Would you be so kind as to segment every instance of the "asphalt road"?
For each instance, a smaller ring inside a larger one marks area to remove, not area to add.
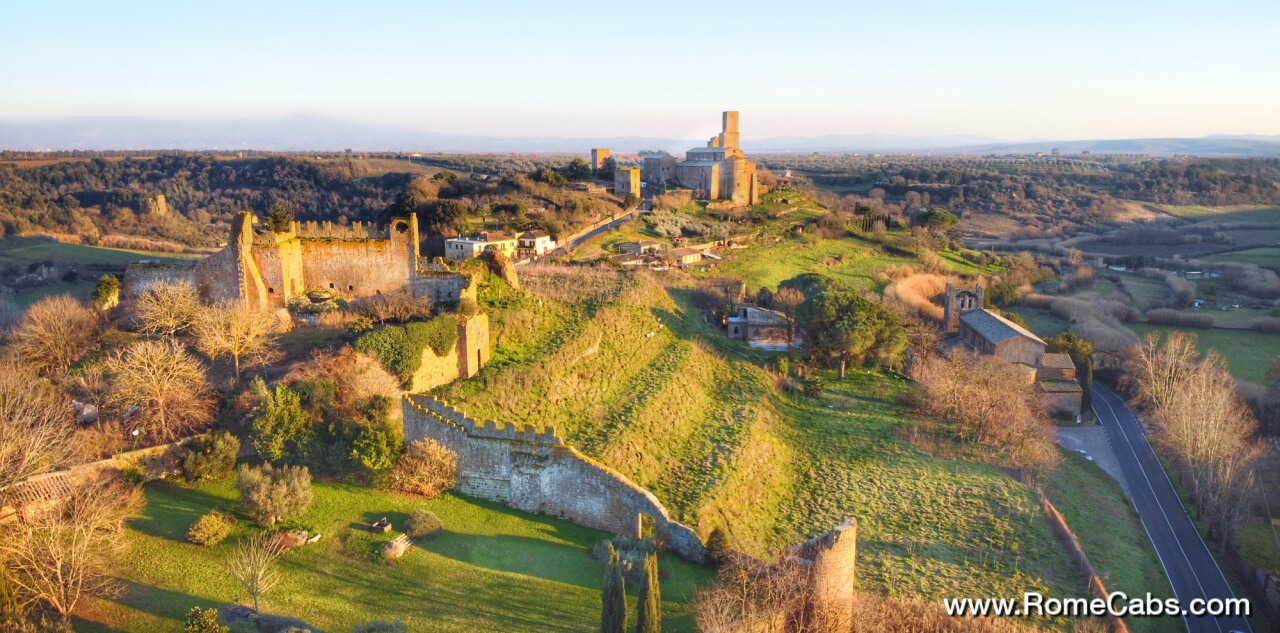
[[[1095,383],[1093,409],[1102,423],[1119,460],[1126,484],[1125,488],[1138,513],[1169,579],[1175,595],[1185,610],[1194,599],[1230,599],[1235,597],[1225,577],[1183,506],[1167,474],[1155,455],[1137,419],[1121,398],[1109,390]],[[1186,615],[1184,619],[1189,633],[1230,633],[1234,631],[1249,633],[1253,631],[1247,618],[1238,616],[1220,617]]]

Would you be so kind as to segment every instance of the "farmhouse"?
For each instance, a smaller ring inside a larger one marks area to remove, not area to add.
[[[494,251],[500,253],[509,258],[515,257],[518,246],[518,238],[514,235],[497,232],[483,232],[464,237],[459,237],[447,239],[445,245],[446,257],[451,260],[460,261],[474,258],[486,251]]]
[[[681,248],[670,251],[677,265],[684,266],[700,262],[703,259],[701,250],[690,248]]]
[[[525,259],[540,256],[552,251],[556,248],[556,243],[546,231],[538,230],[528,231],[519,235],[517,249],[517,259]]]
[[[1047,353],[1045,342],[1034,334],[994,311],[982,308],[984,289],[979,285],[971,289],[962,288],[947,284],[944,301],[944,328],[948,336],[941,342],[945,351],[962,345],[979,354],[992,356],[1025,369],[1024,375],[1029,387],[1034,385],[1044,406],[1050,412],[1080,414],[1083,390],[1076,380],[1076,368],[1069,355],[1060,353]]]
[[[624,253],[633,254],[660,254],[665,247],[664,243],[658,241],[648,240],[640,240],[633,242],[626,242],[618,245],[619,250]]]

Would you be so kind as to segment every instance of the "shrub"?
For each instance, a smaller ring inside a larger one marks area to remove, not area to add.
[[[233,471],[235,463],[240,447],[240,441],[233,435],[225,432],[194,440],[187,445],[188,451],[183,459],[182,466],[183,476],[190,481],[213,480],[224,478]]]
[[[1203,329],[1208,329],[1215,326],[1215,320],[1211,315],[1203,314],[1189,314],[1170,309],[1156,309],[1148,312],[1148,321],[1154,325],[1167,325]]]
[[[247,514],[261,525],[269,525],[300,516],[305,512],[312,499],[310,471],[305,467],[293,466],[274,467],[269,463],[255,469],[243,463],[238,471],[237,486],[241,495],[241,503]]]
[[[141,487],[146,481],[146,474],[140,467],[134,464],[127,464],[121,469],[120,476],[122,483],[131,487]]]
[[[705,545],[707,562],[715,564],[721,563],[730,555],[731,551],[727,534],[723,528],[716,526],[709,535]]]
[[[109,274],[102,276],[96,284],[92,296],[94,305],[102,309],[113,307],[118,303],[119,293],[121,285],[119,277]]]
[[[380,473],[384,473],[395,465],[403,449],[403,440],[399,431],[388,423],[370,424],[363,429],[353,443],[352,459],[363,466],[369,474],[376,475]]]
[[[824,378],[820,376],[814,376],[805,380],[804,387],[805,394],[811,397],[817,397],[822,395],[826,387]]]
[[[206,514],[196,521],[188,530],[187,537],[190,542],[197,545],[210,546],[215,545],[227,537],[237,521],[231,515],[217,511],[213,511]]]
[[[372,319],[364,315],[353,318],[345,327],[346,331],[354,336],[358,336],[372,330],[374,326]]]
[[[184,631],[184,633],[230,633],[229,627],[218,624],[217,618],[218,614],[216,608],[202,609],[199,607],[194,607],[187,613]]]
[[[404,533],[411,538],[433,538],[439,535],[443,530],[442,521],[432,512],[420,509],[414,511],[405,522]]]
[[[397,616],[393,623],[379,620],[373,620],[367,623],[356,624],[353,628],[353,633],[407,633],[408,629]]]
[[[389,326],[363,334],[355,341],[355,350],[373,355],[391,372],[407,385],[420,365],[423,350],[429,346],[437,356],[446,354],[454,345],[457,337],[457,319],[450,316],[440,316],[425,322],[411,323],[405,326]]]
[[[435,440],[428,438],[413,442],[401,456],[391,473],[391,481],[394,488],[403,492],[431,497],[449,489],[456,485],[458,459],[456,454]]]
[[[1280,318],[1272,317],[1260,317],[1252,320],[1249,327],[1255,331],[1271,333],[1276,334],[1280,334]]]

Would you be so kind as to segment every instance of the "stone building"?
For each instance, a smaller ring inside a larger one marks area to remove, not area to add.
[[[752,341],[773,342],[787,343],[788,337],[789,323],[785,315],[773,310],[750,306],[740,306],[734,316],[728,317],[726,321],[727,334],[729,338]]]
[[[350,298],[404,292],[452,303],[466,297],[475,298],[475,283],[470,276],[452,271],[442,263],[427,264],[421,260],[418,250],[419,239],[416,216],[392,218],[387,227],[356,223],[346,227],[327,222],[294,222],[287,231],[277,233],[256,228],[250,213],[241,213],[233,220],[226,248],[198,262],[134,262],[127,267],[122,288],[126,300],[160,281],[190,280],[205,302],[244,301],[260,309],[287,307],[292,300],[305,298],[308,292],[323,291]]]
[[[594,148],[590,150],[591,157],[590,164],[593,172],[598,171],[603,168],[605,160],[610,157],[610,150],[606,148]]]
[[[421,363],[413,375],[410,384],[410,390],[420,392],[451,383],[456,379],[474,377],[489,361],[491,354],[488,316],[483,313],[477,313],[468,317],[460,318],[457,325],[457,335],[454,346],[442,355],[437,355],[430,346],[425,346],[421,353]]]
[[[509,258],[515,257],[518,249],[519,238],[515,235],[498,232],[482,232],[467,236],[450,238],[445,241],[445,252],[448,259],[458,261],[476,258],[486,251],[495,251]]]
[[[652,151],[639,153],[642,162],[641,177],[643,181],[657,187],[665,187],[668,182],[674,182],[676,159],[665,151]]]
[[[517,253],[517,259],[526,259],[543,255],[556,249],[556,243],[548,232],[541,230],[525,231],[518,236]]]
[[[617,167],[614,173],[614,195],[621,199],[625,199],[629,194],[642,195],[641,186],[640,169]]]
[[[739,133],[738,129],[739,113],[735,111],[724,111],[722,117],[722,132],[708,141],[706,147],[689,149],[685,160],[675,165],[675,180],[679,185],[696,191],[702,197],[710,199],[724,199],[740,205],[759,204],[759,186],[755,163],[745,159],[739,144]]]
[[[1083,390],[1076,380],[1076,367],[1068,354],[1048,353],[1044,341],[1031,332],[994,311],[983,308],[983,287],[965,288],[947,284],[944,296],[944,329],[948,336],[941,343],[945,352],[962,345],[979,354],[993,356],[1023,369],[1022,375],[1028,386],[1036,389],[1044,406],[1049,412],[1079,414],[1081,410]]]
[[[662,242],[650,240],[641,240],[633,242],[626,242],[618,245],[619,250],[624,253],[640,255],[641,254],[659,254],[666,248],[666,244]]]

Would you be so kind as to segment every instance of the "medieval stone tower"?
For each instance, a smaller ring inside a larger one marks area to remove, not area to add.
[[[944,302],[944,330],[948,333],[959,332],[960,315],[971,311],[982,309],[984,305],[984,289],[980,284],[976,284],[972,289],[954,286],[948,282],[946,286]]]
[[[856,552],[857,522],[851,517],[834,529],[788,550],[793,560],[808,567],[811,590],[809,603],[800,608],[812,610],[809,620],[837,623],[852,623],[856,593]]]

